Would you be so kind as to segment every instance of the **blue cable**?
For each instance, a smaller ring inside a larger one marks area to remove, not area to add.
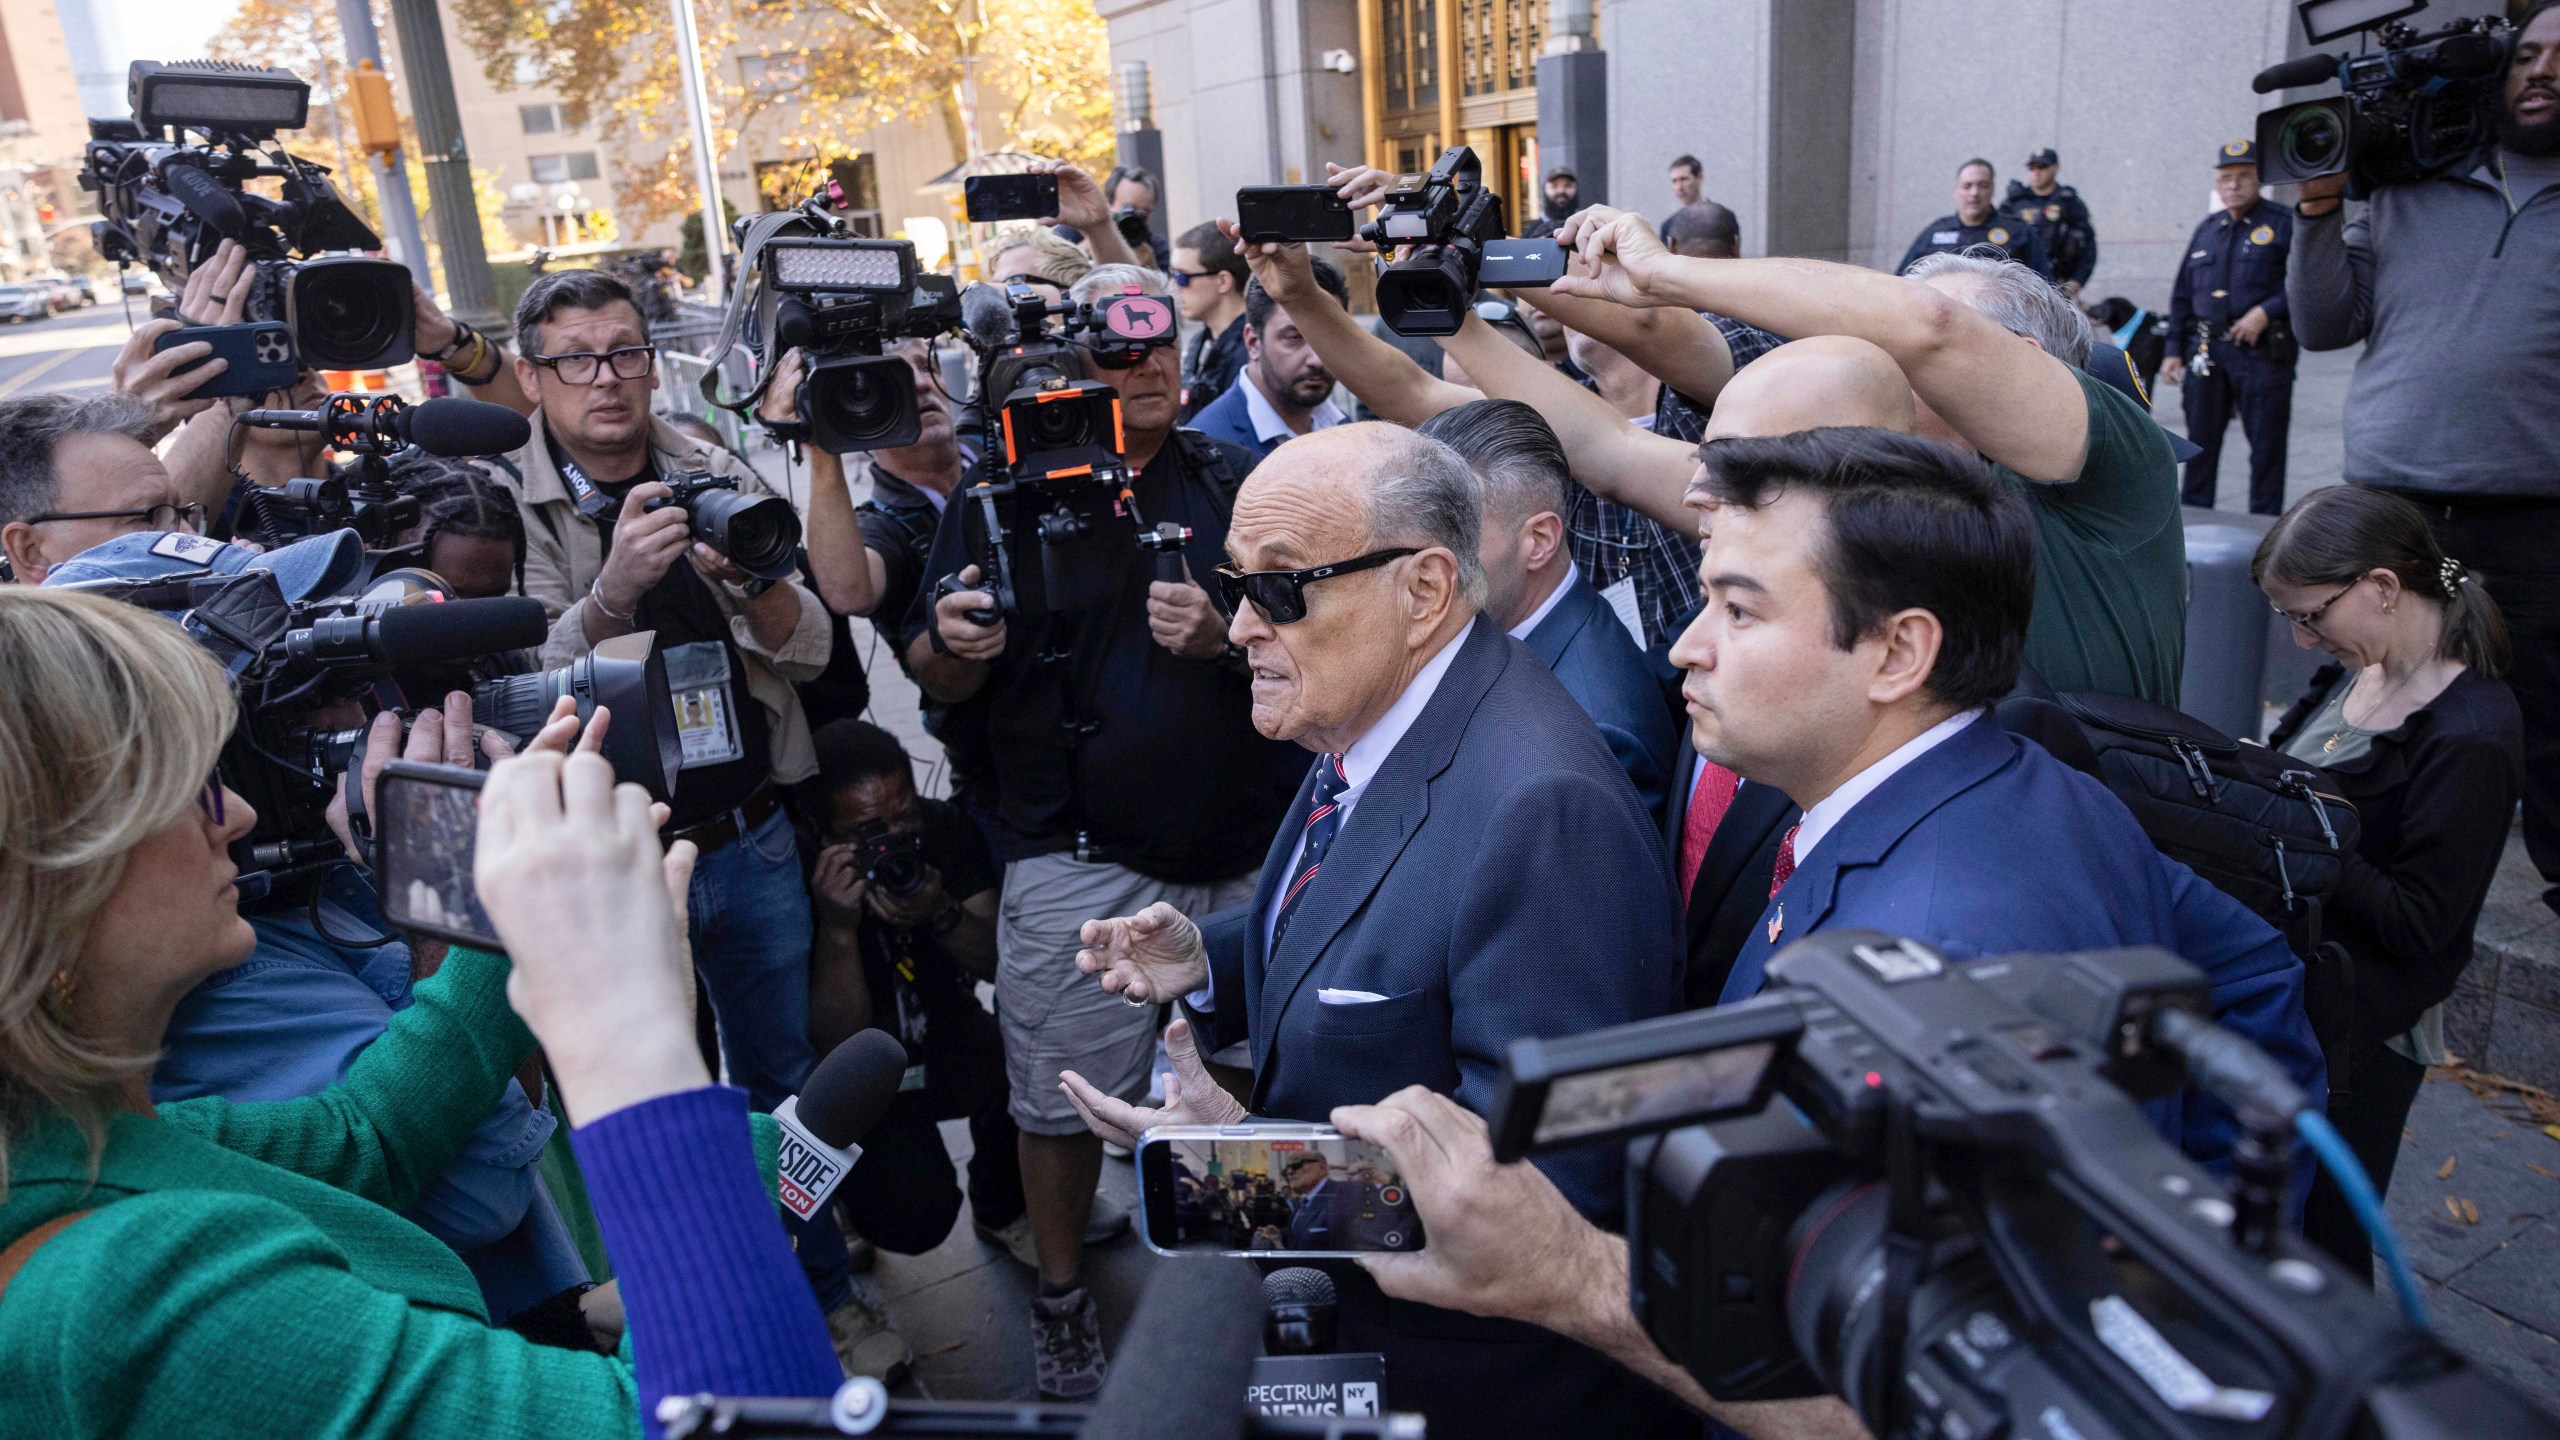
[[[2338,1185],[2387,1272],[2406,1318],[2422,1330],[2431,1330],[2431,1323],[2419,1285],[2409,1268],[2371,1181],[2341,1136],[2320,1111],[2306,1108],[2295,1115],[2296,1129]]]

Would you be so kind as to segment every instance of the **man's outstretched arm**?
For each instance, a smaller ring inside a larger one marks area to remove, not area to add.
[[[1371,334],[1316,283],[1308,252],[1302,244],[1242,243],[1233,221],[1219,220],[1220,228],[1236,240],[1256,282],[1280,305],[1327,369],[1378,416],[1411,427],[1442,411],[1483,398],[1480,392],[1434,377],[1402,351]]]
[[[1695,446],[1634,427],[1603,399],[1500,336],[1471,313],[1459,332],[1442,343],[1489,395],[1523,402],[1540,412],[1562,441],[1572,475],[1595,494],[1635,510],[1683,535],[1697,533],[1698,515],[1684,504],[1687,486],[1697,467]]]

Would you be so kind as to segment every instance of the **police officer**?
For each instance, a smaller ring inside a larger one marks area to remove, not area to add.
[[[2010,181],[2002,207],[2003,217],[2034,231],[2051,260],[2052,276],[2066,295],[2076,300],[2093,270],[2098,250],[2088,208],[2071,186],[2057,184],[2058,154],[2050,146],[2032,153],[2026,162],[2027,179]]]
[[[2295,215],[2287,205],[2261,198],[2255,141],[2235,138],[2217,150],[2215,189],[2223,207],[2196,227],[2173,290],[2170,312],[2172,351],[2162,362],[2162,377],[2181,386],[2189,438],[2201,449],[2184,469],[2184,503],[2209,508],[2215,501],[2220,443],[2236,409],[2251,447],[2250,511],[2273,516],[2283,509],[2287,442],[2298,345],[2290,329],[2284,283]]]
[[[1932,222],[1920,231],[1895,271],[1904,272],[1916,261],[1927,254],[1964,251],[1978,245],[1989,245],[2050,279],[2055,273],[2038,232],[1999,214],[1994,205],[1994,169],[1988,160],[1977,158],[1965,161],[1957,171],[1954,194],[1957,210]]]

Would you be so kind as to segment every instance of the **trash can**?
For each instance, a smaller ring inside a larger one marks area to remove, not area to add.
[[[2249,561],[2273,520],[2268,517],[2188,507],[2183,510],[2188,576],[2188,602],[2180,709],[2235,738],[2259,740],[2267,725],[2264,711],[2271,607],[2249,576]]]

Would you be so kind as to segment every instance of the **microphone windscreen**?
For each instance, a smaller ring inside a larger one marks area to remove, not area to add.
[[[161,178],[167,189],[192,213],[218,234],[228,238],[237,238],[246,224],[246,214],[238,199],[201,168],[192,164],[172,164],[167,166]]]
[[[2254,93],[2265,94],[2276,90],[2321,84],[2337,77],[2340,61],[2334,56],[2323,53],[2315,53],[2278,64],[2261,71],[2253,79],[2252,86]]]
[[[885,1030],[864,1029],[840,1044],[814,1068],[799,1092],[797,1114],[800,1124],[822,1143],[843,1150],[859,1144],[896,1097],[909,1059],[902,1044]]]
[[[1338,1302],[1337,1288],[1332,1278],[1321,1270],[1306,1266],[1290,1266],[1274,1270],[1264,1277],[1262,1288],[1266,1306],[1291,1305],[1330,1305]]]
[[[525,446],[530,440],[530,426],[525,417],[502,405],[455,397],[428,399],[403,413],[403,437],[432,455],[451,457],[503,455]]]
[[[376,632],[382,657],[394,665],[441,663],[506,651],[540,647],[549,630],[541,602],[528,597],[496,597],[393,606],[380,612]]]
[[[964,289],[961,295],[963,326],[972,342],[981,348],[993,348],[1012,343],[1017,338],[1018,329],[1012,310],[1003,290],[985,283],[975,283]]]
[[[1136,1312],[1113,1352],[1120,1357],[1082,1430],[1082,1440],[1240,1440],[1246,1428],[1245,1398],[1260,1346],[1263,1295],[1252,1263],[1231,1257],[1187,1257],[1156,1267]]]

